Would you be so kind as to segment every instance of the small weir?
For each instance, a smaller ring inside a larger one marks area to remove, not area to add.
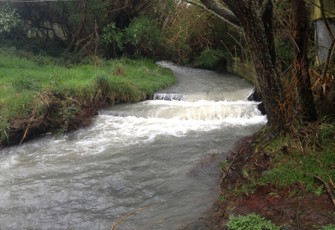
[[[266,118],[257,109],[257,102],[246,101],[253,87],[243,79],[228,74],[222,75],[214,72],[177,66],[166,62],[159,63],[173,70],[177,78],[177,83],[170,88],[155,94],[154,99],[134,104],[124,104],[101,110],[90,127],[70,133],[54,137],[49,136],[18,146],[5,149],[0,152],[0,229],[112,229],[125,230],[140,229],[147,230],[154,229],[167,230],[180,229],[199,218],[210,208],[219,195],[217,184],[220,176],[219,162],[229,151],[237,140],[256,131],[266,123]]]
[[[168,93],[155,93],[153,97],[153,100],[162,100],[175,101],[179,101],[183,100],[184,96],[182,94]]]

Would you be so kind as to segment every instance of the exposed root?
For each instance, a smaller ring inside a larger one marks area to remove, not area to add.
[[[314,175],[314,179],[315,178],[324,184],[325,187],[328,193],[333,204],[334,206],[335,204],[335,196],[333,190],[335,190],[335,187],[333,182],[331,178],[329,178],[331,186],[323,179],[321,177]]]

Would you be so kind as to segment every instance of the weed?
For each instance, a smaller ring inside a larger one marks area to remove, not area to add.
[[[314,192],[316,196],[320,196],[324,191],[324,186],[322,185],[318,187],[316,187]]]
[[[228,170],[230,164],[229,163],[227,160],[224,160],[220,162],[220,166],[223,172],[224,170],[224,173],[227,169]]]
[[[276,230],[281,229],[270,221],[254,213],[252,213],[245,216],[230,216],[227,224],[228,230]]]
[[[226,201],[226,197],[223,195],[222,194],[219,198],[219,202],[224,203]]]

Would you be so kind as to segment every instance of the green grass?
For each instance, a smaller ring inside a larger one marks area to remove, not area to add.
[[[279,137],[275,140],[266,149],[273,157],[273,167],[265,173],[262,176],[258,181],[262,184],[273,184],[278,187],[287,187],[299,184],[308,192],[312,192],[319,196],[324,190],[324,185],[316,178],[320,178],[328,183],[332,180],[335,180],[335,146],[334,142],[335,138],[335,125],[331,123],[322,123],[315,126],[313,132],[310,132],[308,136],[299,139],[295,138],[287,138]],[[279,151],[284,147],[287,147],[288,152]]]
[[[266,153],[270,158],[270,165],[269,169],[259,175],[255,172],[253,167],[248,165],[243,168],[241,173],[248,181],[235,190],[237,195],[253,193],[258,186],[270,185],[280,189],[291,187],[299,188],[300,192],[291,188],[292,194],[298,194],[307,192],[312,193],[318,196],[326,191],[324,184],[320,179],[329,184],[335,180],[335,124],[331,122],[325,122],[312,125],[304,130],[299,131],[305,135],[298,138],[294,135],[290,136],[279,136],[275,139],[268,142],[265,147],[261,145],[256,149],[262,153]]]
[[[334,166],[335,158],[334,150],[335,150],[334,146],[328,146],[322,151],[311,151],[304,153],[293,153],[288,156],[284,156],[280,154],[275,158],[276,166],[271,169],[260,179],[260,183],[264,183],[266,184],[270,183],[275,185],[278,187],[287,187],[293,185],[301,184],[308,192],[313,192],[317,195],[320,195],[324,190],[324,186],[315,178],[320,178],[329,183],[331,177],[333,181],[335,177],[335,170]]]
[[[17,53],[9,49],[0,48],[0,143],[4,143],[7,140],[9,131],[20,125],[20,120],[26,123],[44,116],[52,109],[57,110],[61,114],[69,113],[69,108],[75,108],[70,111],[76,111],[80,106],[99,101],[106,101],[110,103],[125,102],[135,102],[143,100],[147,98],[155,92],[174,83],[175,79],[171,71],[160,67],[150,60],[136,60],[124,59],[108,61],[104,60],[98,60],[99,65],[91,64],[81,64],[68,67],[58,64],[56,58],[54,64],[49,57],[47,62],[43,63],[43,56],[38,57],[34,57],[30,55],[22,55],[18,56]]]

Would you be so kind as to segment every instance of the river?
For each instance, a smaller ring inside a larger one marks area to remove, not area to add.
[[[127,230],[136,229],[179,229],[200,217],[210,208],[218,197],[218,184],[220,173],[218,163],[228,152],[237,140],[256,131],[266,123],[266,117],[261,115],[257,108],[257,103],[245,100],[254,88],[246,81],[231,74],[220,74],[210,71],[177,66],[167,62],[159,63],[173,70],[178,82],[173,86],[155,95],[156,99],[133,104],[124,104],[101,110],[90,127],[55,137],[47,136],[19,146],[7,148],[0,151],[0,229],[111,229],[111,228]]]

